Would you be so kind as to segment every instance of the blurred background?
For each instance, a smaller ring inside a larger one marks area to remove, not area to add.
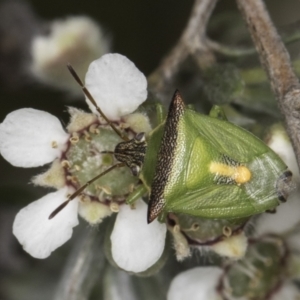
[[[176,42],[185,26],[189,16],[193,1],[147,0],[101,1],[89,0],[85,1],[57,0],[6,1],[2,0],[0,4],[0,123],[8,113],[19,108],[30,107],[46,111],[58,117],[65,125],[68,121],[67,106],[74,106],[87,109],[84,99],[79,93],[71,92],[44,82],[31,74],[32,54],[32,42],[36,35],[48,35],[52,21],[70,16],[88,16],[100,25],[106,38],[110,41],[111,52],[117,52],[129,57],[146,76],[153,71]],[[0,300],[45,300],[52,299],[62,271],[62,266],[72,245],[72,241],[66,244],[45,260],[33,259],[23,250],[11,233],[11,227],[15,216],[19,209],[48,192],[44,189],[34,187],[29,183],[31,177],[42,172],[44,168],[27,169],[15,168],[0,157]],[[228,45],[249,46],[251,42],[233,0],[222,0],[218,4],[210,22],[208,35],[213,39]],[[300,0],[266,0],[266,4],[276,25],[286,33],[300,25]],[[293,58],[299,58],[300,46],[299,42],[288,47]],[[245,59],[242,64],[251,66],[258,65],[256,57],[250,57],[248,63]],[[77,235],[88,226],[84,224],[77,231]],[[68,72],[63,64],[60,72]]]

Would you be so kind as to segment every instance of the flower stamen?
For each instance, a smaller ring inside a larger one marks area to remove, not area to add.
[[[51,146],[53,148],[57,148],[58,146],[58,145],[57,141],[52,141]]]
[[[79,137],[76,133],[76,136],[74,133],[73,136],[68,140],[72,143],[70,144],[74,144],[73,145],[79,142]]]
[[[110,210],[115,213],[118,213],[120,208],[118,203],[114,202],[111,202],[109,208],[110,206]]]
[[[62,162],[61,160],[61,165],[63,168],[70,169],[71,167],[71,165],[69,161],[67,160],[63,160]]]
[[[84,133],[86,143],[87,142],[91,142],[92,138],[88,132],[88,131],[85,130]]]
[[[99,128],[98,130],[98,125],[96,124],[92,124],[89,128],[89,132],[93,134],[99,134],[100,132]]]

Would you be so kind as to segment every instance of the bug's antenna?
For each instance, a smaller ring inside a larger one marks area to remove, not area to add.
[[[99,174],[90,180],[88,181],[71,195],[69,196],[67,200],[60,205],[49,215],[48,219],[51,219],[57,215],[67,204],[78,196],[85,188],[98,179],[111,171],[116,168],[119,168],[125,166],[125,164],[123,163],[118,163],[105,170],[105,171]]]
[[[97,104],[96,102],[88,90],[83,83],[74,69],[69,62],[67,65],[67,67],[71,74],[79,85],[80,85],[83,91],[86,96],[92,103],[95,107],[97,111],[105,120],[115,132],[118,136],[125,141],[129,141],[129,138],[125,135],[122,134],[114,125],[106,116]]]
[[[115,154],[115,152],[113,151],[102,151],[99,153],[104,154]]]

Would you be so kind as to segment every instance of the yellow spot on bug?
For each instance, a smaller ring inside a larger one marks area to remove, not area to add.
[[[247,167],[243,166],[239,166],[236,168],[237,170],[236,174],[235,172],[236,177],[234,178],[237,183],[245,183],[249,181],[250,181],[251,177],[251,173],[249,169]]]
[[[211,162],[209,169],[211,173],[221,176],[229,177],[233,179],[237,184],[242,184],[247,182],[250,181],[251,177],[251,171],[245,166],[232,166],[217,162]]]

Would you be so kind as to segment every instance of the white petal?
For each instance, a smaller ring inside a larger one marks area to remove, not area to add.
[[[108,52],[109,48],[109,44],[98,24],[88,17],[80,16],[72,16],[61,20],[55,20],[49,24],[49,31],[47,35],[37,35],[33,37],[31,51],[32,61],[31,66],[31,70],[37,79],[53,85],[59,88],[69,89],[74,92],[82,94],[81,90],[76,82],[66,69],[66,64],[70,62],[80,77],[83,77],[91,61]]]
[[[154,264],[161,256],[164,249],[166,233],[166,225],[159,223],[157,220],[147,225],[147,205],[141,200],[136,202],[136,209],[132,209],[127,205],[122,205],[118,214],[111,237],[112,249],[112,255],[114,260],[120,268],[137,273],[145,271]]]
[[[124,56],[119,54],[106,54],[99,59],[91,63],[85,78],[86,86],[96,101],[99,106],[109,119],[119,119],[121,116],[126,115],[136,110],[140,104],[146,100],[147,96],[147,81],[144,75],[136,67],[131,61]],[[96,113],[95,107],[88,101],[87,101],[91,110]]]
[[[219,279],[223,272],[221,268],[215,267],[198,267],[181,273],[175,277],[171,283],[167,296],[167,300],[217,300],[221,299],[216,290]]]
[[[286,283],[271,297],[271,300],[298,300],[300,296],[300,294],[299,290],[294,284],[290,283]]]
[[[300,253],[300,232],[299,227],[300,226],[296,227],[294,231],[293,231],[285,237],[285,241],[288,246],[289,250],[292,252],[296,253],[296,255]],[[297,279],[300,278],[300,271],[298,276],[297,274]],[[299,259],[300,261],[300,258]],[[300,265],[300,262],[299,263]]]
[[[69,240],[73,232],[72,228],[78,225],[78,219],[77,215],[78,205],[78,200],[77,198],[72,201],[53,218],[49,221],[48,217],[59,205],[65,201],[69,190],[66,187],[53,193],[50,193],[38,200],[30,204],[19,212],[16,217],[13,226],[13,233],[26,251],[32,256],[36,258],[45,258],[49,256],[51,252]]]
[[[268,146],[281,157],[281,158],[286,164],[293,174],[293,180],[297,183],[299,183],[300,178],[298,166],[295,154],[292,145],[286,132],[283,127],[279,125],[276,125],[271,128],[270,139],[268,142]]]
[[[296,226],[300,220],[300,205],[299,192],[295,192],[289,197],[287,202],[282,204],[276,208],[276,213],[272,214],[268,214],[266,213],[260,216],[255,226],[256,233],[257,235],[270,234],[274,233],[275,234],[282,234],[292,229]]]
[[[3,157],[14,166],[23,167],[35,167],[43,165],[52,161],[59,156],[66,145],[69,136],[63,129],[59,120],[54,116],[46,112],[29,108],[25,108],[14,111],[7,115],[4,121],[0,125],[0,151]]]
[[[240,259],[244,257],[247,249],[248,244],[248,240],[244,232],[243,231],[238,234],[229,237],[224,239],[221,241],[216,243],[211,246],[211,249],[217,253],[221,256],[228,257],[234,259]]]

